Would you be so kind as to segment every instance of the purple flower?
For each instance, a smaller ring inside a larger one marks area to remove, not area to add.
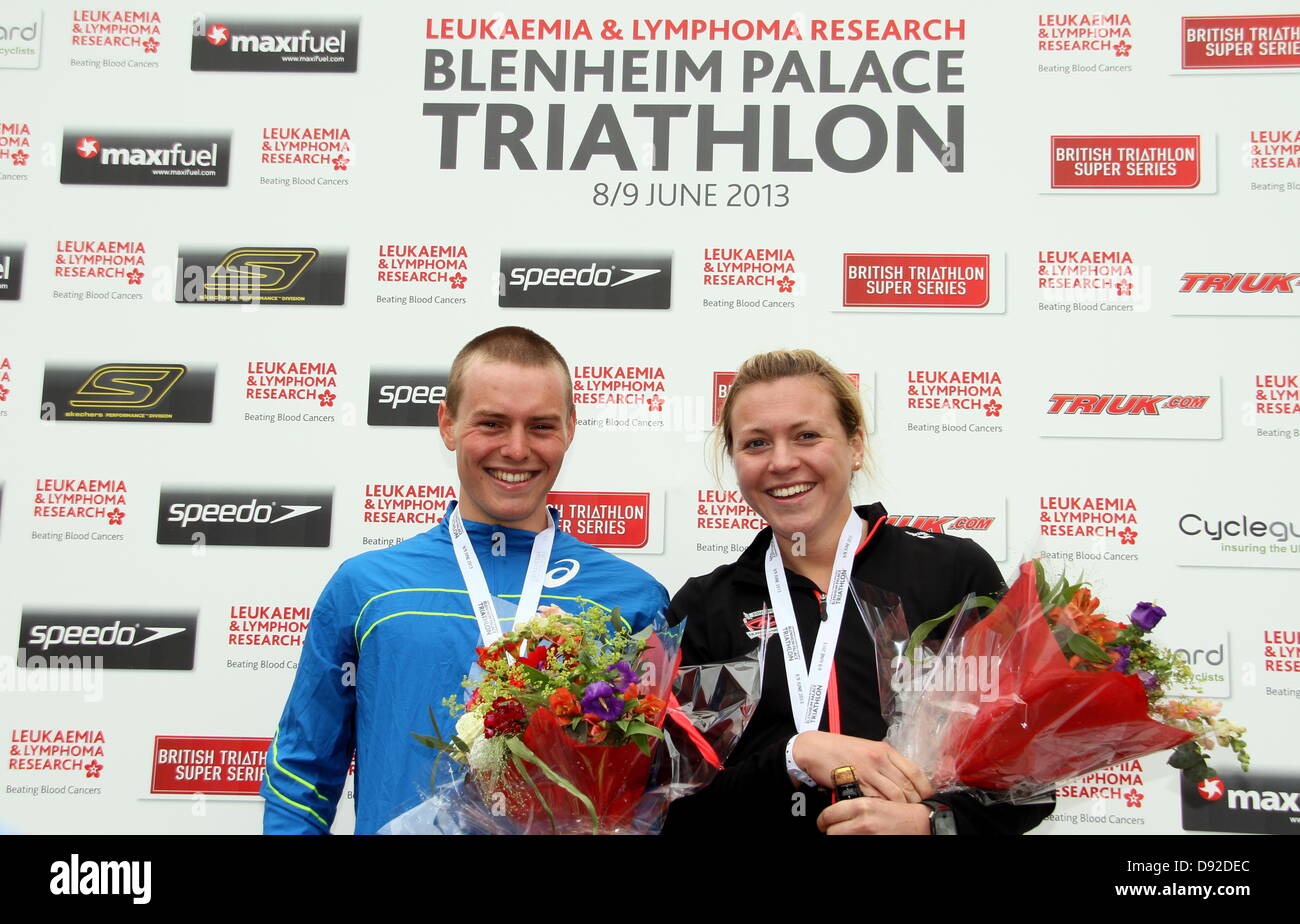
[[[1146,690],[1150,691],[1158,689],[1158,679],[1156,675],[1149,671],[1142,670],[1137,672],[1136,676],[1140,679]]]
[[[1146,633],[1152,631],[1155,627],[1166,614],[1163,608],[1147,602],[1139,602],[1130,616],[1131,623]]]
[[[613,689],[620,693],[626,691],[629,685],[635,682],[636,676],[630,664],[625,661],[619,661],[610,670],[614,671],[620,676],[612,682]]]
[[[602,720],[611,721],[618,719],[624,711],[625,703],[617,694],[613,686],[604,682],[594,682],[587,686],[582,697],[581,706],[585,714],[590,714]]]
[[[1131,646],[1123,645],[1115,646],[1110,650],[1120,655],[1118,659],[1110,670],[1122,673],[1127,673],[1129,669],[1130,663]]]

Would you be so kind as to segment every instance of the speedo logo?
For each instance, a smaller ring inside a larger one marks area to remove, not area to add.
[[[409,404],[418,404],[437,405],[444,401],[446,396],[446,387],[441,385],[385,385],[380,388],[379,395],[379,403],[394,409]]]
[[[247,503],[238,505],[231,503],[224,504],[174,503],[169,508],[168,522],[184,527],[196,523],[276,524],[322,509],[322,505],[301,505],[281,504],[273,501],[264,503],[254,498]]]
[[[28,668],[40,666],[56,670],[69,659],[93,659],[94,665],[108,669],[147,670],[192,670],[197,632],[197,611],[148,612],[123,609],[108,611],[63,610],[25,607],[20,615],[19,648],[22,652],[41,652],[24,658]]]
[[[38,646],[43,652],[53,646],[70,645],[87,645],[136,647],[146,645],[187,631],[188,627],[162,627],[135,625],[123,625],[120,619],[106,626],[92,625],[53,625],[39,624],[30,626],[25,644],[28,650]]]
[[[164,488],[160,493],[157,527],[157,543],[165,545],[195,545],[303,547],[329,547],[333,500],[331,490],[317,491],[273,489],[216,490]]]
[[[932,533],[945,534],[945,529],[952,530],[985,531],[991,529],[996,519],[991,517],[937,516],[891,515],[885,520],[889,525]]]
[[[665,309],[671,305],[671,254],[598,254],[503,253],[500,260],[499,303],[501,307]]]
[[[1114,394],[1052,394],[1047,414],[1064,414],[1158,415],[1162,409],[1203,409],[1210,399],[1210,395],[1154,395],[1144,394],[1136,395]]]
[[[1296,291],[1292,287],[1295,282],[1300,279],[1300,273],[1254,273],[1187,273],[1183,275],[1180,293],[1228,293],[1233,292],[1252,293],[1281,293],[1290,294]]]
[[[600,267],[595,262],[581,269],[531,266],[514,268],[510,273],[510,284],[525,292],[535,287],[604,287],[615,288],[660,273],[662,269],[633,269],[612,267]]]

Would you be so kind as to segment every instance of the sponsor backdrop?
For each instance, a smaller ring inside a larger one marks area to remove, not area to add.
[[[857,378],[871,416],[874,479],[858,487],[906,528],[969,536],[1008,570],[1034,553],[1094,581],[1112,617],[1152,598],[1170,611],[1158,634],[1250,730],[1251,774],[1219,757],[1220,779],[1187,791],[1159,758],[1131,762],[1071,783],[1043,832],[1300,831],[1300,627],[1289,604],[1300,592],[1300,497],[1293,484],[1300,444],[1300,264],[1292,244],[1300,187],[1300,4],[1013,3],[976,11],[965,4],[752,3],[706,19],[696,5],[507,4],[486,18],[475,5],[373,9],[344,3],[190,5],[18,2],[0,15],[0,677],[4,699],[1,821],[26,832],[256,832],[262,762],[320,589],[341,560],[433,526],[455,496],[455,467],[433,430],[453,352],[472,335],[501,324],[526,324],[554,340],[571,363],[580,430],[554,495],[565,529],[645,566],[670,588],[735,556],[762,525],[727,477],[713,478],[706,436],[739,361],[755,351],[799,345],[820,349]],[[346,799],[336,829],[352,828]]]

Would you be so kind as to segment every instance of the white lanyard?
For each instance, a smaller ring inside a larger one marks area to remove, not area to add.
[[[861,535],[862,521],[852,509],[840,536],[825,602],[826,616],[817,633],[811,665],[806,669],[801,640],[778,543],[773,535],[765,561],[767,585],[785,660],[785,671],[796,729],[800,732],[817,730],[825,702],[828,683],[848,591],[852,566]]]
[[[490,645],[502,636],[500,624],[483,572],[457,506],[448,517],[449,529],[455,552],[455,557],[465,584],[484,645]],[[536,614],[556,530],[553,518],[547,508],[547,528],[535,536],[513,627],[519,628]]]

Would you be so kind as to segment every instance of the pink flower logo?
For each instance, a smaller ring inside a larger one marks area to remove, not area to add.
[[[1114,48],[1116,57],[1128,57],[1132,47],[1129,43],[1122,41],[1115,44]]]
[[[458,272],[450,277],[451,289],[464,289],[467,279],[462,273]]]
[[[329,390],[327,389],[319,395],[319,403],[321,407],[332,407],[337,396]]]
[[[1126,803],[1126,807],[1140,808],[1144,799],[1144,795],[1136,790],[1136,788],[1132,788],[1127,792],[1123,794]]]
[[[994,399],[991,399],[982,406],[985,413],[986,417],[998,417],[1003,406]]]
[[[116,506],[113,510],[109,511],[107,515],[109,525],[116,526],[122,525],[125,514],[126,513]]]
[[[648,399],[647,404],[651,412],[658,412],[662,411],[664,404],[663,398],[658,395],[653,395]]]
[[[100,778],[101,773],[104,768],[98,761],[94,760],[85,765],[85,778]]]
[[[795,281],[787,275],[782,275],[784,276],[777,281],[779,292],[784,293],[788,293],[792,292]]]
[[[1132,283],[1126,280],[1122,280],[1116,283],[1116,291],[1119,296],[1128,296],[1132,294],[1133,288]]]
[[[130,285],[138,285],[142,284],[143,274],[138,267],[133,267],[127,274],[127,280]]]
[[[1133,545],[1138,535],[1139,534],[1130,527],[1124,527],[1126,528],[1118,533],[1122,545]]]
[[[346,171],[350,162],[350,158],[343,154],[340,154],[331,160],[331,162],[335,171]]]
[[[18,166],[23,166],[27,163],[29,156],[25,150],[17,150],[12,155],[12,163]]]
[[[152,36],[142,43],[143,48],[146,53],[157,53],[160,43]]]

